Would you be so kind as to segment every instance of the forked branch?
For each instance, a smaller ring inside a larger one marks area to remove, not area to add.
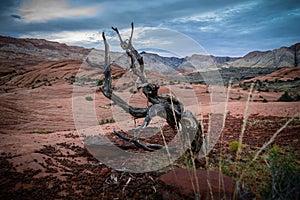
[[[119,38],[121,47],[127,54],[131,59],[131,69],[133,72],[135,74],[140,78],[143,83],[146,83],[147,81],[145,74],[144,67],[144,63],[143,58],[133,46],[132,44],[132,40],[134,29],[134,25],[132,21],[131,26],[131,34],[129,39],[127,43],[126,39],[125,41],[123,41],[118,29],[119,28],[113,27],[112,28],[117,34]],[[135,64],[136,60],[137,61],[140,67],[140,71],[137,70]]]

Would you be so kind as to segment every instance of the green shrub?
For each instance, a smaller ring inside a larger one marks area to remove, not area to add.
[[[97,79],[96,86],[101,86],[103,84],[103,80],[102,79],[99,79],[98,81]]]
[[[174,85],[176,83],[172,80],[170,80],[169,83],[169,85]]]
[[[263,84],[261,80],[256,80],[256,87],[260,88],[261,86],[262,88]]]
[[[87,96],[86,98],[85,96],[85,100],[89,101],[93,101],[93,98],[91,96]]]
[[[113,123],[116,121],[112,118],[110,118],[104,119],[102,117],[101,121],[98,122],[99,125],[101,125],[109,123]]]
[[[185,89],[194,89],[192,87],[186,86],[185,85]]]
[[[74,83],[76,78],[75,77],[74,75],[70,76],[72,77],[66,78],[65,79],[69,84],[73,84]]]
[[[289,94],[286,90],[283,95],[282,93],[282,95],[278,100],[278,101],[285,102],[290,102],[294,100]]]
[[[243,86],[242,90],[243,89],[244,90],[248,90],[250,88],[247,86]]]
[[[240,144],[240,143],[236,141],[231,141],[233,142],[230,142],[229,146],[229,150],[232,152],[237,152],[239,148],[242,148],[242,144]]]
[[[37,134],[47,134],[48,132],[44,130],[38,130],[34,132]]]
[[[268,182],[268,186],[260,191],[261,195],[264,199],[300,199],[300,170],[296,162],[293,154],[291,153],[292,151],[285,152],[285,155],[283,155],[279,146],[275,144],[267,153],[267,161],[269,164],[269,169],[271,172],[271,177]]]
[[[262,102],[265,103],[269,102],[268,101],[268,100],[264,98]]]
[[[133,88],[130,88],[129,92],[132,94],[135,94],[136,92],[136,90],[135,92]]]
[[[296,81],[300,80],[300,77],[296,77],[295,76],[294,81]]]
[[[105,121],[102,117],[101,122],[100,120],[98,124],[101,125],[105,124]]]

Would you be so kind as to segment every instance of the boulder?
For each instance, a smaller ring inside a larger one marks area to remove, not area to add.
[[[234,199],[236,184],[231,178],[227,176],[217,172],[204,170],[195,170],[179,168],[176,168],[161,176],[160,179],[166,186],[168,189],[163,194],[163,199],[216,199]]]

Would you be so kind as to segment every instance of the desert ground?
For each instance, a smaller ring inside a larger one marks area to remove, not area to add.
[[[226,100],[220,110],[216,109],[217,103],[211,103],[211,93],[205,85],[192,84],[181,82],[172,83],[156,74],[148,76],[153,80],[163,84],[159,93],[176,93],[185,104],[185,108],[191,110],[202,125],[205,135],[210,133],[210,121],[212,112],[220,112],[226,116],[225,124],[215,146],[205,158],[198,158],[199,163],[196,169],[184,163],[174,163],[163,169],[142,173],[129,172],[111,168],[95,158],[92,152],[84,146],[83,141],[74,121],[74,98],[79,97],[94,107],[96,119],[99,123],[94,125],[101,129],[100,135],[107,137],[114,144],[125,151],[140,153],[148,153],[120,139],[113,135],[113,129],[128,131],[135,127],[134,120],[120,110],[102,95],[95,83],[99,79],[103,78],[100,71],[81,62],[72,60],[43,62],[13,77],[1,86],[0,103],[0,159],[1,186],[0,193],[1,199],[122,199],[193,199],[197,194],[203,198],[214,193],[215,199],[234,196],[241,199],[261,198],[260,190],[271,176],[267,170],[271,163],[267,158],[269,150],[276,147],[280,154],[284,155],[292,153],[294,157],[293,161],[299,166],[300,152],[299,140],[300,132],[300,101],[287,102],[277,101],[285,91],[266,91],[248,88],[241,88],[238,82],[229,87],[222,88]],[[115,90],[120,96],[129,97],[129,104],[144,108],[147,104],[146,98],[138,92],[133,93],[129,90],[134,87],[134,83],[129,84],[132,78],[125,70],[115,67],[113,71]],[[149,126],[162,127],[166,140],[171,140],[176,133],[161,119],[155,119]],[[155,143],[164,144],[160,135],[151,136],[143,135],[141,140],[147,143]],[[285,81],[290,79],[285,71],[271,76],[258,78],[259,80],[274,79]],[[232,141],[239,141],[242,145],[241,152],[237,153],[229,147]],[[77,89],[74,97],[74,87],[84,87],[83,91]],[[220,177],[226,183],[224,187],[220,187]],[[294,79],[300,76],[299,71],[290,78]],[[76,80],[79,68],[82,78]],[[137,120],[137,126],[143,121]],[[108,156],[114,156],[107,152]]]

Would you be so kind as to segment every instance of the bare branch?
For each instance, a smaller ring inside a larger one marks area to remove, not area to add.
[[[143,58],[133,46],[132,44],[132,40],[134,29],[134,25],[132,21],[131,25],[132,29],[131,31],[131,35],[129,39],[128,43],[125,41],[123,41],[118,29],[119,28],[113,27],[111,28],[116,32],[118,36],[120,41],[120,45],[122,49],[126,51],[127,55],[131,58],[131,68],[134,74],[135,74],[141,79],[142,83],[146,83],[148,82],[145,75],[144,67],[144,63]],[[138,62],[140,67],[140,71],[137,70],[135,65],[135,61],[137,61]]]
[[[139,148],[141,148],[145,150],[150,151],[161,149],[165,148],[164,147],[164,146],[157,144],[148,144],[148,145],[141,142],[135,138],[128,138],[123,135],[114,129],[114,134],[118,136],[120,138],[124,140],[124,141],[131,142],[137,146]]]
[[[111,88],[111,76],[110,63],[109,46],[106,40],[105,34],[106,33],[102,32],[102,37],[104,42],[105,50],[105,64],[104,68],[105,82],[102,90],[106,97],[111,98],[112,91]]]
[[[103,31],[102,35],[105,46],[105,62],[104,73],[105,79],[104,86],[101,88],[100,89],[105,96],[110,99],[119,106],[132,115],[136,118],[141,118],[146,116],[147,112],[147,108],[142,108],[134,107],[129,105],[123,100],[119,97],[113,93],[112,89],[111,66],[110,61],[109,46],[106,40],[105,34]]]
[[[132,21],[131,25],[132,31],[131,29],[131,34],[129,40],[129,46],[132,46],[132,40],[134,29],[134,24]]]

